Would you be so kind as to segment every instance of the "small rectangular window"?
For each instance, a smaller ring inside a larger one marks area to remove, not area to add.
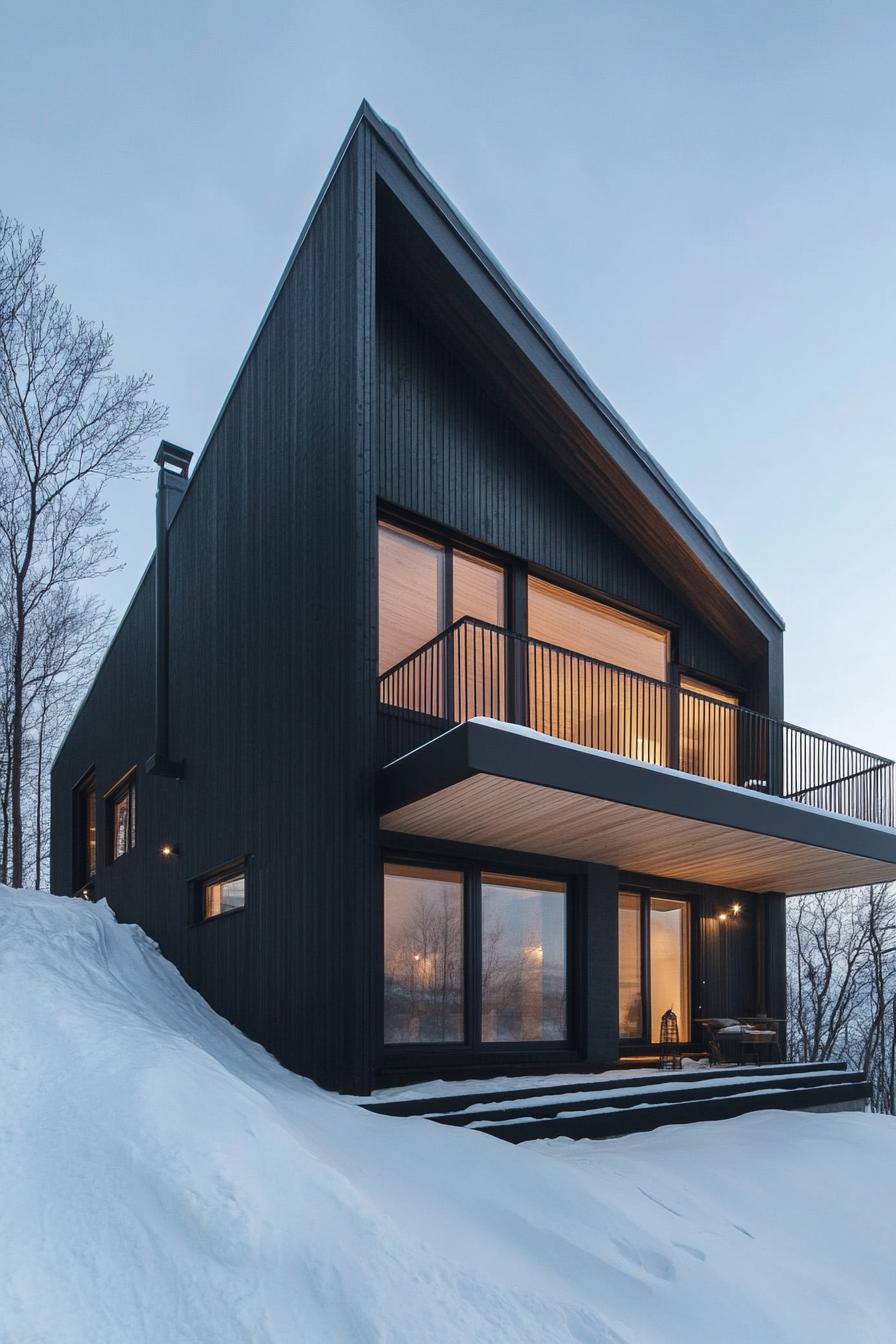
[[[201,880],[201,919],[212,919],[244,908],[246,903],[245,870],[242,866]]]
[[[107,814],[108,854],[110,863],[116,861],[136,845],[136,773],[134,772],[107,794]]]

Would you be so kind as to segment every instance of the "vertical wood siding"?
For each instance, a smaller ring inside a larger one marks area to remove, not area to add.
[[[369,427],[373,339],[372,144],[363,124],[350,144],[278,295],[171,528],[171,752],[187,764],[182,782],[148,777],[142,767],[152,750],[154,618],[150,570],[54,766],[52,885],[62,891],[71,889],[71,785],[94,764],[100,793],[138,762],[137,848],[111,867],[101,862],[95,887],[122,919],[140,923],[213,1006],[288,1063],[326,1083],[363,1090],[371,1078],[371,922],[375,815],[373,802],[375,510]],[[250,855],[246,911],[196,927],[189,879],[242,854]],[[180,847],[175,859],[159,855],[165,840]],[[104,816],[100,809],[99,854],[105,853]]]
[[[598,590],[678,625],[678,658],[684,665],[737,684],[749,685],[752,674],[700,620],[615,534],[579,497],[420,318],[390,290],[388,274],[380,274],[377,311],[378,449],[379,492],[383,499]]]

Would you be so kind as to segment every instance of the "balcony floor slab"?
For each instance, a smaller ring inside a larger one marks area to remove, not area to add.
[[[469,720],[381,770],[378,789],[381,826],[388,831],[611,865],[630,871],[757,892],[776,891],[792,895],[896,879],[896,830],[823,812],[813,807],[581,747],[492,720]]]

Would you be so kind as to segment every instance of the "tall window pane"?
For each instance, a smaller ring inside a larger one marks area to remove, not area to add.
[[[461,872],[387,864],[384,879],[384,1039],[387,1044],[462,1042],[464,1038],[463,955],[464,880]]]
[[[662,628],[541,579],[530,577],[528,585],[528,634],[539,643],[529,647],[529,725],[554,736],[651,763],[667,765],[668,689],[628,675],[626,670],[666,683],[668,675],[669,634]]]
[[[454,717],[457,722],[476,716],[506,719],[506,637],[496,630],[466,624],[457,632],[453,663]],[[452,553],[452,570],[453,622],[468,616],[502,629],[505,624],[505,574],[503,568],[460,551]]]
[[[682,676],[680,682],[682,692],[679,710],[680,770],[726,783],[736,783],[737,707],[740,699],[737,695],[696,679]]]
[[[642,969],[641,913],[642,902],[640,895],[632,893],[619,893],[619,1033],[621,1038],[640,1039],[643,1035]]]
[[[445,627],[444,592],[445,549],[439,545],[386,523],[379,524],[379,670],[381,675],[437,635]]]
[[[567,1038],[566,885],[541,879],[482,874],[482,1041],[487,1042],[510,1041],[561,1041]]]
[[[690,1040],[690,968],[689,945],[689,907],[685,901],[650,897],[650,966],[651,1040],[658,1043],[660,1039],[660,1025],[663,1014],[670,1008],[676,1013],[681,1040]]]
[[[134,776],[116,791],[108,801],[107,817],[110,828],[110,848],[109,859],[115,862],[136,845],[136,785]]]

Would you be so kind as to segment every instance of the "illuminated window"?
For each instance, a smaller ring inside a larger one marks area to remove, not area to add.
[[[97,830],[96,821],[97,805],[95,776],[92,772],[78,787],[75,793],[75,838],[74,849],[75,857],[73,886],[77,889],[88,889],[95,878],[97,863]]]
[[[506,678],[505,664],[506,576],[503,567],[467,552],[383,521],[379,525],[379,670],[381,677],[422,649],[421,655],[381,682],[381,702],[438,717],[448,717],[449,708],[455,722],[477,715],[505,718]],[[435,637],[466,616],[484,624],[463,626],[454,636],[439,640]]]
[[[211,919],[244,909],[246,901],[246,890],[245,867],[236,866],[224,872],[220,872],[201,882],[201,919]]]
[[[680,679],[681,695],[679,699],[679,768],[685,772],[726,783],[737,783],[737,727],[739,696],[695,678],[682,675]]]
[[[136,773],[132,773],[129,777],[114,789],[107,797],[107,813],[108,857],[110,862],[116,861],[136,845]]]
[[[384,1039],[387,1044],[463,1042],[464,1036],[464,878],[462,872],[387,863],[384,870]]]
[[[483,873],[481,881],[481,1018],[482,1042],[565,1041],[567,1034],[567,932],[566,925],[567,889],[565,883],[541,879]]]
[[[567,986],[567,884],[546,878],[483,872],[477,867],[442,868],[405,863],[384,864],[384,1038],[386,1045],[466,1044],[479,1051],[508,1043],[564,1042],[568,1039]],[[477,935],[465,937],[468,918]]]
[[[656,764],[667,765],[669,631],[543,579],[528,578],[528,634],[534,642],[529,648],[529,723],[534,729],[569,741]]]
[[[643,1033],[642,948],[641,895],[622,892],[619,896],[619,1034],[622,1039],[640,1039]]]
[[[691,1039],[691,1005],[690,906],[687,900],[622,891],[619,896],[618,966],[619,1002],[619,1033],[621,1039],[659,1042],[661,1017],[670,1008],[676,1013],[681,1041]]]
[[[661,1018],[664,1012],[671,1008],[677,1016],[680,1040],[690,1040],[690,967],[689,944],[689,907],[686,901],[661,898],[653,896],[650,900],[650,922],[649,927],[650,951],[651,1040],[659,1043]]]

